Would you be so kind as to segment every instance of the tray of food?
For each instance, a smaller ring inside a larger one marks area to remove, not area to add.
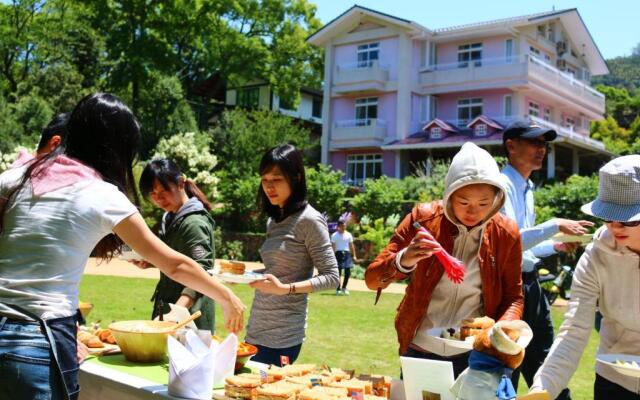
[[[472,350],[473,344],[476,335],[486,328],[493,326],[495,321],[488,317],[479,317],[462,320],[459,327],[453,327],[445,328],[439,327],[430,329],[428,332],[432,336],[431,340],[441,343],[446,350]]]
[[[607,365],[613,368],[621,374],[637,378],[640,377],[640,356],[625,354],[601,354],[597,356],[597,362]]]
[[[265,279],[264,274],[246,270],[246,266],[244,263],[235,261],[228,261],[222,260],[214,269],[210,271],[210,274],[227,283],[249,283]]]

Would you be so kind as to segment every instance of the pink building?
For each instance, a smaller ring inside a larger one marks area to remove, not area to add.
[[[354,6],[312,35],[307,42],[325,49],[322,149],[322,162],[344,171],[347,183],[360,184],[364,179],[382,175],[402,177],[412,172],[416,165],[429,165],[428,160],[451,157],[465,141],[473,141],[497,155],[501,155],[502,129],[516,118],[528,118],[558,131],[558,138],[550,148],[545,174],[548,178],[563,177],[573,173],[592,173],[608,155],[602,143],[589,138],[590,121],[602,119],[605,109],[605,97],[589,85],[591,76],[609,73],[607,66],[576,8],[434,30],[430,30],[412,21],[392,16],[359,6]]]

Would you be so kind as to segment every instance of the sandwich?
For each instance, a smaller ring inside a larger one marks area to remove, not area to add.
[[[286,377],[285,379],[290,382],[306,385],[307,387],[312,388],[315,380],[319,385],[327,385],[335,381],[335,377],[331,376],[320,375],[312,374],[308,374],[300,376],[294,376]]]
[[[348,390],[345,388],[339,388],[323,386],[316,386],[314,387],[300,392],[298,396],[298,400],[335,400],[344,398],[348,398]]]
[[[257,388],[257,400],[295,400],[298,393],[308,388],[306,386],[282,380],[280,381],[263,385]]]
[[[220,260],[220,273],[226,273],[238,275],[242,275],[245,273],[246,267],[245,263],[241,262]]]
[[[372,386],[372,382],[368,381],[365,381],[357,379],[344,379],[339,382],[334,382],[328,385],[331,387],[347,388],[348,393],[356,392],[360,392],[364,394],[372,394],[373,392]]]
[[[256,389],[261,385],[261,376],[256,374],[243,373],[245,374],[234,375],[230,376],[225,379],[225,396],[231,398],[235,398],[255,400],[257,396],[257,392]]]

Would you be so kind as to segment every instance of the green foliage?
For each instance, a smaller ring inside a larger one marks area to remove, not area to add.
[[[400,220],[399,214],[391,214],[386,219],[381,217],[374,220],[366,215],[361,218],[360,222],[358,239],[368,240],[374,244],[374,251],[377,255],[385,247],[391,238]]]
[[[404,199],[404,184],[399,180],[384,176],[378,179],[366,179],[364,186],[364,192],[355,195],[351,203],[353,210],[357,215],[366,215],[375,220],[382,218],[384,219],[393,214],[400,214],[402,210],[402,203]]]
[[[312,147],[316,143],[310,137],[309,131],[301,125],[296,124],[292,118],[265,110],[251,110],[236,109],[224,112],[221,119],[212,131],[215,152],[219,157],[220,163],[219,167],[227,172],[229,177],[234,178],[243,177],[257,173],[262,155],[269,149],[277,145],[288,143],[294,145],[303,152]]]
[[[403,181],[405,188],[405,200],[414,200],[418,202],[427,202],[442,199],[444,192],[444,179],[448,171],[449,165],[449,160],[436,160],[431,164],[430,173],[427,174],[426,162],[415,166],[415,171],[414,176],[406,177]]]
[[[223,240],[222,235],[222,230],[217,226],[214,233],[214,237],[215,257],[217,258],[235,260],[244,260],[243,251],[243,245],[241,241],[227,241]]]
[[[161,139],[156,148],[152,159],[164,158],[168,158],[174,161],[179,167],[184,175],[195,182],[202,191],[210,198],[216,197],[217,191],[218,178],[214,175],[214,169],[217,164],[217,157],[211,152],[210,147],[211,140],[210,136],[204,133],[196,132],[189,132],[174,135],[167,139]]]
[[[543,186],[535,192],[536,216],[536,223],[540,223],[556,217],[578,220],[587,219],[597,222],[597,220],[584,214],[580,211],[580,207],[585,204],[592,201],[597,197],[598,187],[598,177],[595,175],[589,177],[572,175],[564,182],[559,182]]]
[[[343,202],[346,192],[346,186],[341,182],[342,176],[342,171],[332,171],[329,166],[319,165],[317,169],[311,168],[306,168],[305,171],[307,183],[308,197],[309,203],[320,212],[328,215],[329,220],[337,220],[340,215],[344,212],[343,206]]]
[[[261,214],[256,202],[258,191],[260,187],[260,177],[256,174],[238,178],[229,177],[229,173],[223,170],[220,174],[220,180],[219,189],[220,195],[218,199],[224,206],[220,209],[215,210],[216,219],[221,225],[222,229],[226,231],[243,232],[264,232],[266,227],[266,220]]]
[[[606,119],[592,122],[591,129],[591,137],[604,143],[607,150],[615,154],[629,154],[636,139],[630,130],[620,127],[617,122],[613,117],[609,116]]]
[[[601,84],[623,88],[633,93],[635,93],[640,86],[640,54],[634,53],[633,55],[625,57],[617,57],[612,59],[606,60],[610,71],[610,73],[606,75],[594,77],[592,80],[593,85]]]

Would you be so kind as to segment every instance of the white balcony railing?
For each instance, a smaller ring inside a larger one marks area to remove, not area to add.
[[[337,90],[342,92],[347,91],[368,90],[381,90],[389,79],[389,67],[385,65],[381,65],[377,60],[363,62],[345,63],[336,66],[334,81],[334,85]]]
[[[335,126],[338,127],[348,127],[371,126],[381,126],[386,127],[386,121],[382,119],[366,118],[368,119],[362,119],[342,120],[336,121]]]
[[[546,61],[529,54],[510,57],[487,58],[462,62],[445,63],[428,66],[423,68],[421,74],[421,83],[427,87],[441,87],[449,85],[463,85],[472,82],[498,82],[502,80],[527,79],[534,77],[558,90],[580,99],[604,112],[605,96],[585,83],[568,73],[561,71]]]
[[[354,119],[352,120],[342,120],[334,122],[334,127],[330,136],[331,146],[335,148],[366,144],[369,145],[380,145],[384,142],[387,130],[386,125],[386,121],[382,119]]]
[[[575,142],[580,142],[599,149],[603,149],[606,147],[603,143],[590,138],[588,133],[579,133],[575,131],[571,128],[564,127],[537,117],[529,116],[530,119],[538,124],[555,130],[559,135],[568,139]]]

